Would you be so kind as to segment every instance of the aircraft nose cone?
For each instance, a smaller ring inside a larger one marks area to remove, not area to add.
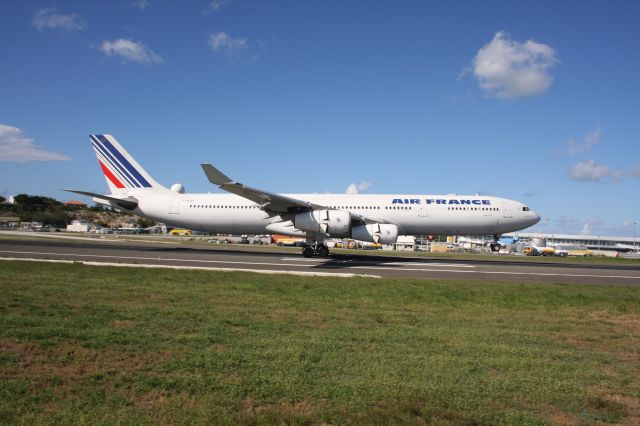
[[[538,223],[541,219],[540,215],[536,212],[533,212],[533,216],[531,225],[534,225]]]

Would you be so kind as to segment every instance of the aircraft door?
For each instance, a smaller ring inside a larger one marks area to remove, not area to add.
[[[179,214],[180,212],[180,201],[182,201],[178,198],[173,198],[170,200],[169,213],[170,214]]]
[[[511,218],[513,217],[512,214],[511,208],[510,208],[507,206],[506,205],[503,209],[503,217],[506,218]]]
[[[420,204],[419,207],[418,212],[418,216],[421,217],[429,217],[429,209],[428,205],[426,205]]]

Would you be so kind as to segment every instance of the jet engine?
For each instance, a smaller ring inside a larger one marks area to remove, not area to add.
[[[296,228],[304,231],[324,233],[333,237],[347,237],[351,228],[351,216],[348,211],[336,210],[315,210],[302,213],[299,213],[294,216],[294,223]]]
[[[379,224],[375,224],[354,226],[351,231],[351,238],[358,240],[382,244],[393,244],[397,241],[398,235],[398,229],[397,225],[391,224]]]

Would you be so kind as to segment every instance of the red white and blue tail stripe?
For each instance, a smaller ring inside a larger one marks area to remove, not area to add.
[[[126,192],[128,189],[160,187],[151,177],[120,144],[110,135],[90,135],[90,139],[103,173],[106,179],[112,193]]]

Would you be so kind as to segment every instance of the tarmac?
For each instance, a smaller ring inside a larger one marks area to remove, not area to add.
[[[640,264],[627,265],[588,263],[529,262],[497,257],[490,260],[475,260],[421,256],[417,257],[395,256],[332,254],[327,258],[305,258],[297,251],[286,251],[273,247],[248,248],[211,245],[192,246],[166,241],[146,241],[65,237],[51,238],[26,238],[17,234],[2,232],[0,236],[0,258],[13,259],[77,262],[100,265],[113,265],[257,272],[346,277],[361,276],[393,278],[443,279],[489,281],[606,285],[640,286]]]

